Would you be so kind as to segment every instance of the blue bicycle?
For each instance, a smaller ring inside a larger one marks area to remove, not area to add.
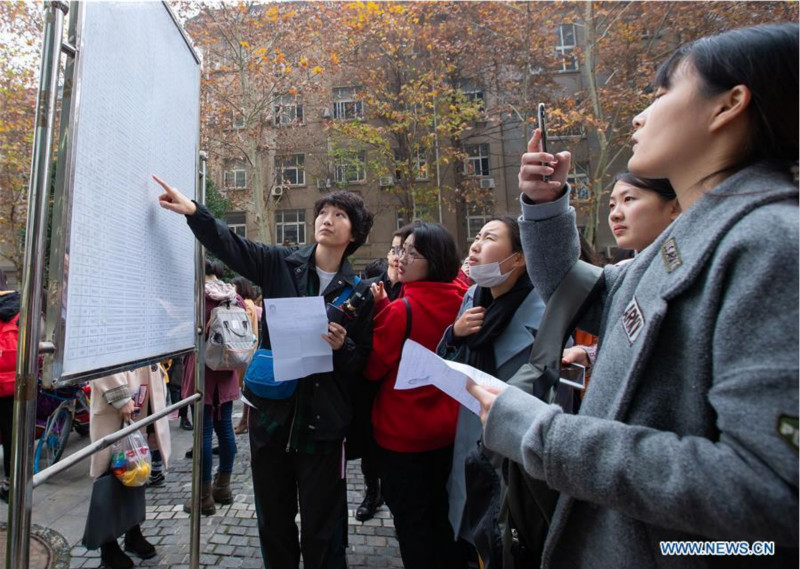
[[[89,434],[90,406],[89,408],[90,385],[71,386],[52,390],[39,389],[37,404],[37,428],[38,442],[35,449],[33,470],[37,473],[56,463],[61,457],[68,441],[69,435],[73,427],[80,435],[85,436]]]

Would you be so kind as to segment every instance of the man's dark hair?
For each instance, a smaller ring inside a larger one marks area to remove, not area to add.
[[[352,236],[354,241],[349,244],[345,251],[345,256],[351,255],[366,241],[373,224],[373,215],[367,208],[362,198],[357,194],[342,189],[325,195],[314,204],[313,214],[314,220],[325,205],[332,205],[345,211],[350,219]]]
[[[388,267],[388,263],[386,258],[379,258],[375,259],[365,266],[364,273],[366,278],[373,278],[378,277],[382,275],[387,271]]]

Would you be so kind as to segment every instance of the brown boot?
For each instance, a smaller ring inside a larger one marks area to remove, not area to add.
[[[231,477],[231,473],[224,473],[218,472],[214,477],[212,490],[212,494],[214,502],[224,505],[228,505],[233,503],[233,498],[230,485]]]
[[[212,482],[205,482],[202,484],[201,501],[201,514],[208,516],[214,515],[216,512],[216,508],[214,500],[212,496]],[[183,510],[187,513],[191,513],[192,509],[192,501],[191,498],[183,505]]]

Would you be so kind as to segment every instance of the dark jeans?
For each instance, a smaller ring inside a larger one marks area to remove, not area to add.
[[[218,406],[215,411],[211,405],[204,405],[203,420],[203,482],[212,482],[212,429],[216,432],[219,445],[219,473],[231,473],[237,448],[232,423],[232,416],[233,402],[228,402]]]
[[[4,473],[6,478],[10,476],[10,465],[12,441],[13,415],[14,396],[8,397],[0,397],[0,436],[2,437]]]
[[[342,471],[344,458],[342,451],[327,455],[286,452],[285,445],[267,442],[266,422],[258,410],[250,408],[248,427],[251,450],[251,461],[257,518],[263,560],[265,569],[298,569],[302,549],[304,569],[342,569],[346,567],[344,542],[347,522],[346,484]],[[302,543],[298,543],[298,529],[295,519],[298,508],[298,495],[302,529],[301,537]]]
[[[448,495],[446,487],[452,463],[453,446],[444,448],[420,453],[400,453],[380,448],[381,480],[383,496],[393,515],[402,558],[405,569],[463,569],[467,564],[454,539],[453,531],[448,518]]]

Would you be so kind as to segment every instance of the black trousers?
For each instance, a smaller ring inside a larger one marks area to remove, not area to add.
[[[13,395],[9,397],[0,397],[0,435],[2,438],[4,475],[7,479],[10,475],[10,465],[12,441],[13,417],[13,412],[14,398]]]
[[[381,480],[383,496],[393,515],[402,558],[405,569],[463,569],[466,565],[465,559],[454,539],[453,531],[448,518],[448,496],[446,487],[452,463],[453,446],[419,453],[400,453],[380,448]]]
[[[344,451],[326,455],[286,452],[284,443],[279,445],[267,441],[265,422],[260,420],[261,412],[251,408],[249,416],[248,427],[251,449],[251,464],[260,542],[265,569],[298,569],[302,549],[304,569],[342,569],[346,567],[344,544],[347,528],[346,482],[343,475]],[[298,529],[295,519],[298,509],[298,496],[302,531],[302,542],[298,544]]]

